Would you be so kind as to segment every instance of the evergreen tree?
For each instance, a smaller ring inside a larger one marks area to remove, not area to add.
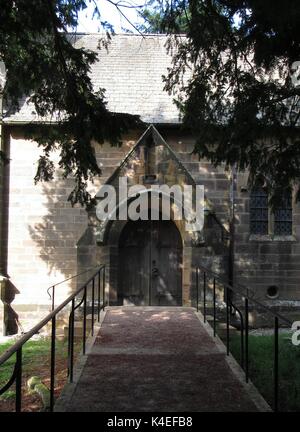
[[[139,30],[144,33],[151,33],[155,34],[172,32],[178,34],[185,33],[187,29],[188,7],[177,8],[173,9],[172,6],[172,2],[165,0],[148,0],[145,6],[139,13],[142,19],[142,24],[137,25]]]
[[[300,92],[300,83],[297,67],[300,57],[300,2],[296,0],[204,0],[176,1],[169,1],[170,8],[165,10],[162,22],[169,22],[169,34],[176,33],[177,28],[173,16],[188,16],[186,37],[173,36],[169,41],[169,48],[174,54],[172,67],[165,78],[167,90],[173,94],[182,113],[184,124],[194,133],[196,140],[195,152],[201,157],[206,157],[216,165],[224,162],[228,165],[236,164],[239,170],[249,169],[251,185],[262,184],[270,191],[272,204],[295,184],[299,184],[300,172],[299,98]]]
[[[92,145],[93,140],[102,143],[106,140],[118,146],[122,133],[137,123],[138,119],[132,116],[112,113],[107,110],[104,89],[94,92],[89,75],[90,67],[97,59],[97,54],[84,48],[76,49],[73,44],[73,36],[67,33],[67,29],[76,29],[78,22],[78,13],[87,7],[89,0],[0,0],[0,61],[5,63],[7,71],[7,79],[4,91],[4,101],[8,115],[18,109],[20,100],[26,96],[33,103],[38,116],[47,121],[26,127],[27,136],[36,140],[44,150],[39,162],[35,180],[49,180],[53,178],[55,168],[51,158],[51,153],[56,150],[60,152],[59,167],[65,177],[72,175],[75,179],[75,187],[69,198],[72,204],[79,203],[87,206],[92,200],[87,190],[87,181],[96,175],[101,175],[101,170],[97,164]],[[109,37],[113,27],[108,23],[101,21],[101,14],[96,5],[94,13]]]

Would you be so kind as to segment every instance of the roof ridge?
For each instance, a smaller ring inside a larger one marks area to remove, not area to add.
[[[166,33],[141,33],[143,34],[135,33],[115,33],[111,36],[113,37],[117,36],[136,37],[150,37],[148,36],[154,37],[152,36],[159,37],[165,37],[170,36]],[[85,36],[93,35],[102,36],[107,34],[104,32],[77,32],[73,31],[75,32],[67,32],[68,35],[87,35]],[[179,36],[183,36],[185,35],[181,35]]]

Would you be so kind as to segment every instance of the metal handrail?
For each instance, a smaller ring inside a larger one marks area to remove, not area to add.
[[[230,312],[231,308],[235,309],[240,318],[240,334],[241,332],[240,343],[241,366],[245,373],[245,379],[248,384],[249,378],[249,302],[253,303],[260,308],[269,313],[274,317],[274,345],[273,356],[274,402],[273,407],[274,411],[279,411],[279,320],[291,326],[292,322],[288,319],[252,297],[255,294],[245,286],[235,284],[245,292],[238,290],[235,285],[230,285],[223,277],[199,264],[196,269],[196,279],[197,311],[199,311],[199,277],[200,269],[203,273],[203,321],[207,321],[206,297],[208,284],[207,280],[210,276],[213,280],[213,334],[215,338],[217,334],[216,329],[216,280],[224,289],[224,296],[226,304],[226,354],[230,355]],[[242,297],[244,304],[244,317],[241,307],[237,307],[233,302],[231,294],[233,292]]]
[[[227,288],[231,291],[243,297],[248,298],[252,302],[267,312],[271,313],[274,317],[278,317],[282,321],[291,326],[292,322],[288,319],[282,315],[272,309],[266,305],[257,300],[253,296],[255,295],[254,291],[248,288],[244,285],[235,283],[231,285],[226,281],[225,281],[223,277],[207,268],[199,264],[198,263],[197,267],[207,274],[214,278],[222,285]]]
[[[97,265],[95,265],[81,272],[71,276],[59,282],[48,287],[46,291],[49,296],[50,300],[52,300],[52,310],[54,310],[55,294],[55,288],[60,285],[66,282],[84,274],[95,268],[99,268],[99,266]],[[52,294],[50,294],[50,290],[52,289]]]
[[[92,283],[92,320],[91,333],[94,334],[95,295],[96,281],[98,290],[98,309],[97,307],[98,323],[100,320],[100,310],[104,310],[106,305],[105,296],[105,265],[101,265],[95,273],[79,288],[58,306],[54,309],[28,332],[23,335],[14,345],[6,350],[0,357],[0,366],[3,364],[16,353],[16,363],[11,377],[7,383],[0,389],[0,395],[6,391],[16,381],[16,394],[15,403],[17,412],[21,412],[22,391],[22,346],[43,328],[43,327],[51,321],[52,325],[51,336],[51,357],[50,366],[51,370],[50,389],[50,411],[53,411],[54,405],[55,360],[56,321],[57,314],[67,306],[71,302],[72,306],[69,318],[68,356],[68,376],[71,383],[73,380],[73,360],[74,332],[74,317],[75,311],[83,302],[83,345],[82,350],[85,355],[86,343],[87,289],[89,284]],[[75,307],[75,298],[83,291],[83,296],[79,303]],[[102,285],[102,306],[100,297],[101,283]]]

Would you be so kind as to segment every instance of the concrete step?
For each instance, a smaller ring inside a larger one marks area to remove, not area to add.
[[[217,332],[220,338],[226,338],[226,323],[224,322],[220,322],[216,316],[216,324]],[[234,335],[239,333],[239,330],[235,327],[231,325],[229,327],[229,331],[230,335]],[[213,315],[208,314],[207,316],[206,314],[206,320],[212,327],[213,325],[214,318]]]
[[[206,315],[206,321],[211,322],[213,322],[214,318],[212,315]]]
[[[226,338],[227,331],[226,324],[227,323],[219,323],[221,322],[217,323],[217,332],[218,336],[222,339],[222,338]],[[234,327],[230,325],[229,326],[229,334],[230,336],[239,334],[239,331]]]
[[[219,322],[218,318],[216,318],[216,325],[217,331],[220,337],[226,337],[226,323],[222,322]],[[235,334],[236,334],[240,331],[237,328],[231,325],[229,327],[229,331],[230,335]],[[214,318],[213,315],[206,315],[206,320],[212,327],[213,325]]]
[[[74,324],[74,337],[77,338],[81,338],[83,334],[83,320],[79,320],[81,321],[75,321]],[[86,324],[87,336],[90,331],[91,331],[92,325],[92,315],[87,315],[86,320]],[[64,337],[66,338],[68,337],[69,327],[70,326],[65,326],[64,329]],[[96,323],[97,319],[97,315],[95,312],[94,317],[94,323]]]

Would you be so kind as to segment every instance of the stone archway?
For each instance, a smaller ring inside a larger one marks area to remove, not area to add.
[[[129,221],[124,227],[120,236],[119,245],[119,267],[118,290],[118,303],[125,305],[175,306],[182,306],[182,241],[181,236],[175,224],[171,220],[147,220]]]
[[[110,305],[117,305],[124,300],[120,298],[119,279],[120,272],[119,243],[121,234],[128,221],[128,210],[138,194],[139,198],[146,198],[151,192],[151,199],[145,207],[141,206],[144,212],[152,211],[161,212],[165,211],[180,234],[182,244],[181,263],[181,291],[180,295],[182,304],[186,306],[194,305],[196,301],[196,284],[195,269],[200,259],[209,266],[215,251],[216,235],[210,235],[214,229],[209,227],[209,222],[213,214],[209,203],[205,197],[205,215],[211,215],[205,218],[205,225],[201,228],[194,222],[186,224],[180,216],[183,205],[184,215],[189,214],[188,221],[194,221],[193,214],[195,210],[193,203],[197,202],[196,182],[171,148],[154,127],[150,126],[127,155],[95,196],[98,203],[106,199],[106,186],[113,187],[117,196],[117,200],[110,200],[113,208],[109,207],[109,212],[106,216],[98,218],[95,207],[90,213],[90,231],[92,235],[94,243],[89,250],[89,256],[83,254],[83,258],[106,265],[106,290]],[[168,193],[161,186],[168,187],[179,186],[183,188],[187,186],[192,186],[192,207],[179,200],[176,193]],[[170,198],[170,208],[167,212],[160,204],[166,195]],[[85,253],[86,247],[86,242],[82,243],[81,248]],[[135,192],[129,192],[132,186],[136,186]],[[127,217],[123,220],[124,212]],[[223,253],[217,250],[217,254]]]
[[[161,221],[170,223],[175,231],[175,237],[180,237],[177,241],[177,246],[180,242],[180,292],[176,293],[177,300],[174,302],[181,305],[190,306],[195,298],[195,291],[194,274],[193,269],[199,253],[202,248],[202,233],[192,233],[186,230],[185,220],[178,220],[174,218],[174,211],[176,204],[171,208],[170,221]],[[120,295],[119,279],[120,275],[124,273],[120,268],[120,250],[119,246],[122,234],[127,224],[135,222],[128,220],[109,220],[101,228],[101,241],[97,240],[98,245],[97,258],[99,262],[107,265],[107,294],[110,305],[118,305],[123,304],[123,299]],[[161,295],[160,304],[163,305],[163,297]],[[144,301],[149,304],[149,297]],[[141,219],[140,222],[145,222]]]

